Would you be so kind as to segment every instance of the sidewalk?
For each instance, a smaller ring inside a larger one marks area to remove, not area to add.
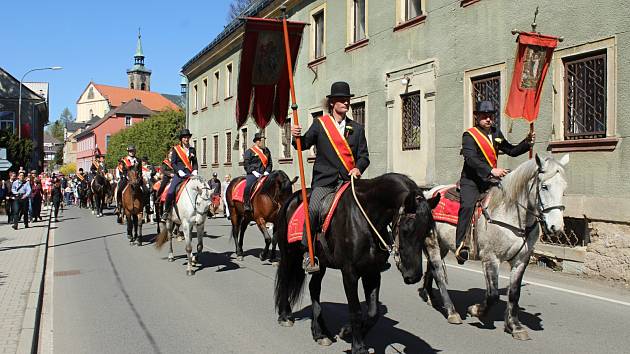
[[[0,217],[0,353],[30,352],[32,344],[35,324],[38,323],[36,317],[41,279],[42,266],[49,226],[49,211],[43,209],[44,221],[30,223],[27,230],[20,222],[18,230],[13,230],[9,224],[5,224],[6,220],[5,214]]]

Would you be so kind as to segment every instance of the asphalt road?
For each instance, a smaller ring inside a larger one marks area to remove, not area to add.
[[[312,339],[310,333],[310,302],[306,293],[301,305],[295,308],[297,320],[293,328],[284,328],[277,325],[273,304],[274,266],[256,258],[264,241],[256,228],[249,227],[245,240],[246,258],[241,263],[229,257],[234,246],[229,237],[229,226],[225,219],[211,219],[206,227],[205,252],[200,258],[202,265],[192,277],[186,276],[183,241],[175,244],[176,262],[166,262],[167,247],[158,252],[151,243],[139,248],[130,246],[124,234],[125,227],[116,224],[113,216],[97,218],[86,211],[72,208],[65,211],[62,220],[53,231],[51,253],[54,275],[47,291],[52,298],[52,346],[57,353],[341,353],[350,349],[350,344],[340,339],[329,347],[320,347]],[[528,270],[522,293],[520,319],[529,330],[532,340],[525,342],[516,341],[503,331],[503,312],[505,308],[505,293],[484,324],[468,316],[462,325],[449,325],[441,313],[421,300],[417,294],[417,285],[405,286],[398,270],[393,267],[383,275],[381,318],[366,340],[376,353],[524,353],[547,352],[578,353],[620,353],[629,351],[630,292],[545,271]],[[464,267],[448,266],[450,294],[463,318],[467,306],[482,299],[485,282],[475,261]],[[329,271],[324,281],[322,295],[325,317],[331,330],[337,331],[348,319],[340,272]],[[155,225],[145,225],[145,240],[155,235]],[[507,281],[502,278],[499,283],[505,288]]]

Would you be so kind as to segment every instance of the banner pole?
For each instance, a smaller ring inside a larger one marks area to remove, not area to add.
[[[529,159],[532,159],[533,155],[533,144],[530,144],[529,155]],[[529,130],[530,134],[534,132],[534,125],[533,121],[530,125]]]
[[[297,146],[299,171],[300,175],[301,193],[304,205],[305,221],[310,265],[314,267],[314,258],[313,247],[309,216],[307,195],[303,162],[301,137],[295,137]],[[289,41],[288,29],[285,8],[283,8],[282,20],[283,26],[285,50],[287,67],[290,86],[290,91],[292,103],[293,121],[293,125],[299,125],[298,110],[298,106],[296,100],[291,55]]]

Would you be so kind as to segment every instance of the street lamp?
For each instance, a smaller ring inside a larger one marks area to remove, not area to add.
[[[63,69],[62,67],[58,66],[53,66],[51,67],[37,68],[27,71],[22,77],[20,81],[19,88],[18,110],[18,138],[21,139],[21,109],[22,95],[22,91],[23,81],[27,75],[28,74],[34,71],[49,70],[59,70]]]

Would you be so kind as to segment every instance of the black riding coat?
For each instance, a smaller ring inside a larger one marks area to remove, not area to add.
[[[185,175],[189,175],[193,172],[188,169],[177,153],[174,148],[171,155],[171,163],[173,167],[175,174],[178,174],[178,171],[184,171]],[[198,170],[198,165],[195,148],[192,146],[189,147],[188,156],[192,166],[192,170]]]
[[[261,160],[255,152],[250,148],[245,151],[243,155],[244,165],[245,170],[246,174],[251,174],[255,171],[261,174],[261,175],[265,172],[271,173],[273,166],[270,150],[266,147],[261,148],[261,149],[267,158],[268,162],[266,168],[263,164]]]
[[[460,183],[472,182],[478,187],[480,191],[484,191],[489,187],[492,167],[485,157],[482,151],[470,133],[465,132],[462,137],[462,148],[461,153],[464,157],[464,163],[461,175]],[[525,153],[530,149],[529,139],[525,139],[517,145],[513,145],[507,141],[499,129],[492,128],[491,133],[492,141],[495,151],[501,151],[510,156],[515,157]]]
[[[332,185],[339,180],[347,181],[351,178],[337,154],[324,129],[322,124],[319,120],[315,120],[304,135],[301,138],[302,150],[310,149],[311,146],[315,146],[317,151],[313,168],[313,173],[311,186],[315,187]],[[346,131],[345,136],[354,157],[356,167],[363,173],[370,164],[368,148],[363,125],[348,118],[346,118]],[[297,149],[296,141],[293,138],[292,145]],[[347,127],[353,127],[349,131]]]

